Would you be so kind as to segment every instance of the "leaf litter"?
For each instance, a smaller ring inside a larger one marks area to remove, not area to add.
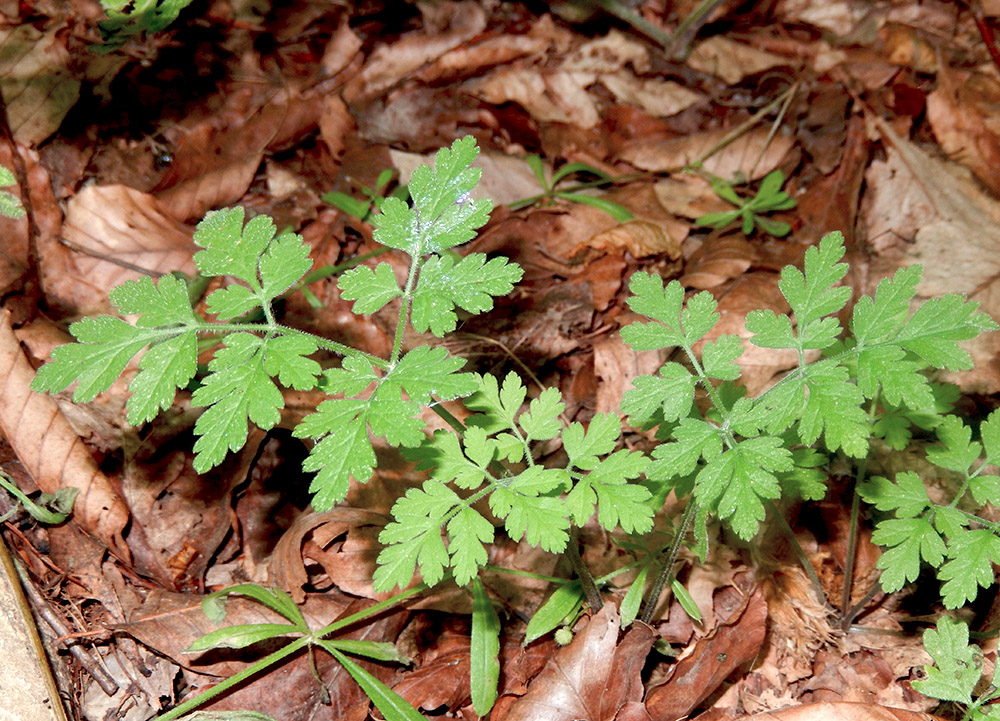
[[[78,7],[36,6],[30,23],[9,6],[3,44],[24,60],[2,75],[8,122],[27,172],[34,225],[4,221],[0,342],[5,391],[0,402],[3,468],[33,489],[81,488],[71,526],[9,535],[74,632],[99,638],[86,652],[116,669],[116,678],[146,678],[146,717],[251,660],[241,652],[201,664],[180,653],[208,622],[197,606],[205,592],[250,579],[284,587],[319,626],[384,596],[370,587],[379,530],[393,499],[422,479],[387,448],[378,448],[378,477],[329,514],[311,514],[299,462],[306,449],[282,430],[256,435],[247,450],[214,471],[208,483],[193,472],[189,439],[194,417],[184,396],[151,429],[128,426],[120,389],[80,410],[27,391],[33,369],[59,341],[53,323],[106,309],[106,290],[124,280],[179,271],[193,276],[191,222],[213,207],[235,203],[280,219],[309,239],[315,265],[333,265],[375,250],[370,224],[318,201],[330,189],[356,194],[388,166],[404,184],[414,161],[469,133],[484,147],[485,182],[500,205],[542,192],[522,157],[538,152],[548,172],[578,161],[620,179],[593,194],[626,207],[635,217],[623,222],[596,208],[561,200],[512,211],[501,206],[469,250],[507,256],[527,269],[523,281],[490,315],[463,324],[449,347],[485,370],[529,369],[540,382],[562,388],[571,421],[616,411],[631,379],[664,361],[662,353],[631,351],[616,334],[629,320],[623,280],[640,268],[717,296],[725,330],[740,332],[749,309],[783,309],[775,272],[829,230],[841,229],[852,243],[852,284],[865,293],[901,264],[925,263],[921,296],[960,290],[999,316],[997,281],[996,72],[971,15],[951,3],[875,4],[867,13],[850,3],[789,0],[764,13],[721,3],[682,61],[635,28],[602,15],[585,23],[522,3],[420,2],[394,18],[380,2],[353,7],[297,3],[265,13],[216,3],[201,20],[129,41],[120,56],[90,56],[94,19]],[[896,636],[842,632],[812,595],[790,550],[777,545],[724,553],[715,565],[691,566],[685,578],[705,621],[693,624],[675,601],[658,611],[652,626],[619,624],[626,581],[600,610],[577,618],[570,643],[559,649],[549,636],[523,648],[524,623],[552,592],[548,581],[488,571],[483,582],[506,618],[496,719],[716,719],[769,711],[762,717],[909,721],[934,707],[909,684],[928,659],[911,633],[904,598],[885,596],[864,623]],[[417,602],[354,632],[397,644],[414,662],[409,668],[367,662],[369,670],[431,716],[474,718],[468,684],[470,596],[447,582]],[[319,663],[331,706],[301,657],[209,707],[213,710],[255,708],[285,719],[365,719],[370,703],[337,663]],[[792,241],[696,227],[695,218],[729,208],[711,190],[711,177],[758,179],[782,169],[799,207],[778,217],[794,224]],[[377,317],[358,319],[328,279],[310,285],[321,311],[296,294],[285,301],[284,314],[378,355],[389,337]],[[836,496],[793,524],[797,540],[815,561],[829,599],[844,585],[843,508]],[[980,398],[1000,391],[997,339],[985,336],[972,347],[977,370],[949,378]],[[511,541],[493,547],[493,565],[564,577],[572,573],[559,558]],[[638,557],[622,539],[590,525],[582,530],[584,558],[599,574]],[[104,696],[79,659],[61,673],[83,691],[73,701],[87,719],[103,718],[124,701]],[[795,360],[754,348],[739,359],[752,392],[769,387]],[[673,30],[696,4],[641,2],[635,10],[662,30]],[[287,391],[282,428],[315,404],[308,392]],[[859,582],[874,573],[873,544],[864,538],[855,573]],[[986,22],[996,24],[1000,7],[982,2]],[[787,91],[790,103],[752,119]],[[234,621],[256,610],[232,600]],[[407,346],[439,342],[423,334],[406,339]],[[388,262],[405,270],[405,259],[390,251]]]

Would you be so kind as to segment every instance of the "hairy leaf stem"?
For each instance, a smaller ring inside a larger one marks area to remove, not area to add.
[[[866,455],[858,465],[858,470],[853,483],[852,502],[850,516],[848,543],[846,553],[844,574],[845,574],[841,604],[841,612],[842,618],[846,618],[850,610],[850,604],[853,585],[853,579],[857,550],[857,542],[859,530],[858,524],[860,511],[860,495],[858,491],[860,484],[864,482],[867,473],[868,455]],[[873,423],[879,397],[879,392],[877,389],[870,402],[868,411],[869,421]]]
[[[679,554],[682,543],[695,518],[698,508],[697,502],[692,496],[680,520],[669,549],[665,564],[657,576],[642,611],[640,619],[643,623],[650,624],[659,601],[659,597],[672,578],[674,564]]]

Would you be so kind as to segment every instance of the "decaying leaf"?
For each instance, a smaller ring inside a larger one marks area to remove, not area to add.
[[[0,378],[5,391],[0,396],[0,430],[40,488],[45,492],[54,493],[61,488],[79,488],[74,507],[73,521],[103,542],[123,560],[131,559],[130,551],[121,535],[129,521],[129,512],[109,479],[98,467],[91,453],[67,422],[53,397],[32,392],[29,386],[35,375],[35,371],[24,355],[10,325],[10,314],[3,310],[0,314]]]
[[[653,630],[641,624],[634,626],[619,644],[618,639],[620,618],[616,608],[610,602],[591,618],[585,627],[577,632],[572,642],[555,653],[547,665],[531,684],[527,693],[510,707],[505,717],[509,721],[612,721],[627,702],[640,700],[642,689],[639,673],[655,637]]]

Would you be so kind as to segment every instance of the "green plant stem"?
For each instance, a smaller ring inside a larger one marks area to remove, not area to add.
[[[487,564],[483,566],[483,570],[487,571],[512,575],[562,585],[569,583],[571,579],[557,577],[526,571]]]
[[[584,591],[587,596],[592,612],[598,612],[603,606],[603,600],[592,575],[585,565],[579,551],[578,529],[575,525],[570,527],[570,536],[565,553],[582,585]]]
[[[402,347],[402,343],[412,301],[412,296],[421,259],[419,251],[412,258],[405,287],[401,299],[399,319],[398,320],[388,367],[391,368],[395,366],[399,359]]]
[[[853,486],[852,501],[850,517],[848,543],[845,561],[845,574],[841,604],[841,612],[842,618],[846,618],[850,609],[854,570],[857,551],[857,540],[859,531],[860,497],[858,490],[860,484],[864,482],[867,471],[868,456],[866,455],[860,462]],[[872,398],[869,407],[869,420],[873,423],[878,401],[879,394],[877,391]]]
[[[844,613],[841,620],[841,627],[845,632],[852,627],[853,622],[875,596],[881,589],[878,579],[875,580],[862,598],[853,606]]]
[[[674,40],[674,36],[658,27],[618,0],[593,0],[594,4],[609,14],[617,18],[655,42],[665,49],[669,49]]]
[[[664,46],[673,58],[684,58],[687,54],[686,44],[707,21],[711,13],[721,4],[723,0],[701,0],[697,6],[679,23],[673,34],[670,46]],[[678,52],[677,44],[682,41],[685,43],[684,52]]]
[[[254,663],[195,697],[177,706],[166,713],[158,717],[156,721],[170,721],[186,714],[247,679],[266,669],[309,645],[313,639],[309,636],[303,636]]]
[[[576,184],[560,191],[570,193],[588,189],[595,188],[649,178],[654,174],[647,172],[641,172],[617,176],[611,179],[599,179]],[[508,207],[512,210],[516,210],[533,205],[539,201],[552,198],[555,190],[538,194],[508,203]]]
[[[768,501],[767,505],[773,512],[774,517],[785,535],[798,559],[800,564],[810,581],[817,599],[819,603],[831,611],[836,611],[829,602],[815,569],[796,538],[793,530],[773,501]]]
[[[665,563],[655,580],[649,596],[648,596],[640,618],[643,623],[650,624],[654,613],[659,601],[659,597],[671,579],[673,571],[673,566],[679,554],[683,540],[695,518],[698,507],[697,503],[692,496],[680,520],[674,537],[671,543]]]

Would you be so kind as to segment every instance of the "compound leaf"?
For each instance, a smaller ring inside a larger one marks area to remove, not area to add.
[[[392,506],[392,515],[395,520],[387,525],[379,535],[379,541],[386,546],[379,554],[377,567],[374,576],[374,587],[379,590],[388,590],[394,586],[405,587],[410,581],[418,564],[425,583],[433,586],[442,579],[451,559],[441,534],[441,527],[444,520],[461,501],[453,491],[439,481],[429,479],[420,489],[412,488]]]
[[[598,512],[598,521],[605,529],[612,530],[619,526],[628,533],[645,533],[651,530],[654,511],[647,503],[651,496],[650,491],[641,485],[629,484],[628,480],[637,478],[644,473],[649,464],[649,459],[642,454],[621,449],[602,461],[586,476],[578,481],[566,498],[566,503],[577,525],[582,527],[593,514],[596,503]]]
[[[786,315],[777,315],[771,310],[754,310],[747,313],[745,325],[746,330],[754,334],[751,339],[752,343],[758,347],[775,349],[788,348],[799,348],[799,343],[794,334],[792,328],[791,319]]]
[[[499,257],[487,261],[483,253],[473,253],[456,262],[453,255],[433,256],[423,264],[413,296],[411,323],[418,332],[429,331],[439,338],[456,329],[457,323],[455,306],[471,313],[481,313],[492,309],[494,296],[508,295],[524,273],[519,266]]]
[[[971,355],[958,345],[959,341],[971,339],[983,332],[1000,328],[987,314],[976,312],[980,305],[957,294],[951,294],[928,300],[920,306],[896,337],[895,341],[904,348],[913,352],[934,367],[952,370],[966,370],[972,367]]]
[[[195,425],[195,434],[200,436],[194,447],[195,454],[194,469],[202,474],[223,460],[227,452],[239,450],[247,440],[248,420],[265,430],[274,426],[279,420],[279,409],[283,407],[283,397],[263,367],[264,340],[248,333],[235,333],[228,336],[209,364],[209,373],[192,396],[192,406],[207,406]]]
[[[387,374],[382,382],[382,387],[396,385],[402,388],[413,401],[424,404],[429,403],[434,399],[447,400],[468,396],[479,387],[475,374],[458,372],[467,362],[462,358],[450,356],[444,347],[421,346],[405,354]]]
[[[838,312],[849,300],[852,290],[848,287],[832,287],[843,278],[848,269],[847,264],[838,262],[843,256],[844,252],[842,232],[834,232],[823,237],[818,245],[808,249],[805,256],[805,273],[792,266],[786,266],[782,269],[779,287],[795,314],[801,333],[812,322],[824,316]]]
[[[206,276],[233,276],[245,282],[254,289],[259,289],[258,264],[261,256],[274,236],[275,228],[272,220],[265,215],[257,216],[244,225],[244,209],[240,206],[227,209],[210,211],[198,225],[193,237],[194,242],[203,249],[195,254],[194,259],[199,271]]]
[[[851,329],[860,348],[879,340],[890,339],[898,333],[905,323],[910,304],[922,274],[922,266],[914,265],[897,271],[892,278],[886,278],[879,282],[875,296],[863,296],[854,307],[851,324]]]
[[[895,481],[891,481],[884,477],[874,475],[859,486],[858,492],[863,500],[881,511],[896,511],[897,516],[911,518],[918,516],[931,505],[924,483],[917,473],[910,471],[903,471],[895,475]]]
[[[651,479],[668,478],[692,474],[700,459],[710,461],[722,453],[722,444],[718,428],[704,421],[685,417],[673,431],[674,442],[660,444],[652,450],[653,460],[646,475]]]
[[[957,416],[950,415],[945,417],[943,422],[935,429],[943,447],[931,447],[927,449],[927,459],[937,466],[962,473],[967,473],[971,465],[979,458],[982,448],[980,443],[971,441],[971,428],[963,424]]]
[[[823,434],[829,450],[834,451],[841,447],[848,455],[858,458],[867,453],[870,425],[867,415],[861,407],[864,398],[857,386],[850,382],[847,369],[830,361],[820,361],[807,367],[807,374],[804,382],[808,391],[799,427],[799,434],[803,444],[812,445]]]
[[[974,600],[978,594],[978,589],[988,587],[995,581],[994,564],[1000,563],[1000,539],[993,532],[983,529],[962,531],[950,539],[948,546],[948,559],[938,570],[938,578],[943,581],[941,591],[945,607],[951,609],[959,608]]]
[[[879,523],[872,537],[872,542],[888,548],[877,561],[877,567],[884,570],[879,579],[884,592],[890,593],[900,590],[905,584],[916,580],[919,574],[921,559],[936,567],[940,566],[945,557],[946,547],[940,535],[925,518],[899,518],[885,520]]]
[[[140,314],[135,325],[140,328],[152,328],[183,324],[193,324],[201,322],[193,312],[186,285],[183,280],[172,275],[163,275],[156,284],[148,275],[126,282],[110,291],[109,298],[119,311],[123,315]]]
[[[186,387],[197,371],[197,339],[194,331],[190,331],[155,344],[140,359],[139,372],[129,385],[131,395],[126,404],[129,424],[136,425],[152,420],[160,410],[169,408],[173,401],[177,389]]]
[[[298,390],[311,390],[316,386],[317,378],[323,370],[318,362],[306,357],[319,349],[315,340],[301,336],[278,336],[268,340],[265,347],[264,366],[265,372],[272,376],[276,376],[284,386]]]
[[[765,514],[763,501],[780,497],[781,487],[774,473],[792,470],[791,453],[784,447],[781,437],[762,436],[746,440],[708,461],[707,465],[697,474],[695,485],[695,495],[705,505],[716,509],[721,519],[729,519],[733,529],[743,540],[749,540],[756,534],[759,524]]]
[[[548,440],[556,437],[562,428],[562,424],[558,417],[565,409],[560,391],[556,388],[546,388],[539,396],[530,402],[528,410],[521,414],[518,421],[525,434],[527,440]]]
[[[622,412],[628,415],[631,425],[641,425],[652,418],[658,411],[662,413],[664,422],[669,422],[689,416],[693,402],[696,379],[689,371],[678,363],[670,362],[661,367],[658,375],[644,375],[636,377],[633,381],[633,388],[624,393],[621,408]]]
[[[366,266],[358,266],[343,273],[339,280],[342,298],[354,301],[353,309],[356,314],[371,314],[382,308],[394,298],[402,295],[404,291],[399,287],[393,268],[387,263],[378,263],[374,271]]]
[[[857,373],[858,387],[867,398],[872,398],[880,388],[886,402],[895,406],[904,404],[914,410],[932,409],[936,403],[927,378],[918,372],[926,366],[913,360],[906,358],[906,353],[901,347],[892,345],[882,345],[868,349],[859,349],[857,357]]]
[[[449,248],[472,239],[477,229],[486,223],[493,204],[488,200],[475,200],[470,196],[481,175],[481,169],[469,167],[478,154],[475,140],[469,135],[454,142],[450,148],[443,148],[437,152],[434,169],[423,165],[415,169],[408,186],[413,203],[412,209],[396,197],[386,197],[381,205],[380,213],[373,218],[375,240],[384,245],[402,250],[415,257]]]
[[[964,622],[943,615],[937,622],[936,629],[929,629],[924,632],[923,639],[924,647],[934,661],[934,666],[924,666],[927,679],[911,682],[920,693],[945,701],[951,701],[969,706],[972,702],[972,694],[980,678],[982,663],[978,648],[969,645],[968,625]]]
[[[715,340],[705,344],[702,351],[702,359],[703,369],[706,376],[722,380],[735,380],[740,377],[741,369],[735,361],[743,354],[743,346],[742,339],[735,335],[722,335]]]
[[[448,549],[451,556],[451,563],[456,583],[462,587],[475,577],[480,568],[488,563],[488,554],[483,544],[494,541],[494,529],[492,524],[475,510],[466,506],[461,509],[447,524],[449,539]]]
[[[490,495],[489,506],[497,517],[505,521],[505,527],[509,536],[516,541],[524,537],[530,545],[539,546],[544,550],[551,552],[562,552],[568,541],[569,522],[565,503],[557,497],[527,495],[506,487],[499,487]]]
[[[621,423],[615,414],[603,413],[594,416],[585,432],[581,423],[574,422],[563,432],[562,439],[564,448],[569,458],[571,466],[587,470],[594,469],[598,464],[598,457],[612,452],[621,434]]]
[[[31,385],[35,392],[57,392],[63,390],[75,381],[79,381],[73,396],[75,402],[88,402],[109,388],[122,372],[128,363],[141,349],[152,341],[162,337],[162,333],[137,328],[118,318],[110,316],[101,316],[94,318],[85,318],[71,325],[69,330],[79,342],[61,345],[52,351],[52,360],[40,368]]]

